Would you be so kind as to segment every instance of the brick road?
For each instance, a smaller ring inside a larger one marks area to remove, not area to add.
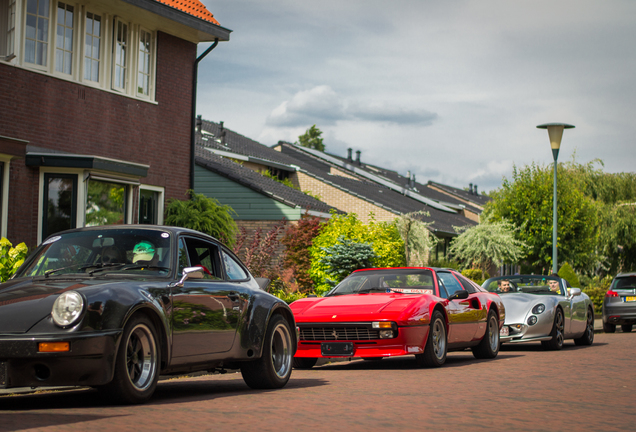
[[[0,397],[0,430],[91,431],[198,431],[202,430],[317,431],[437,430],[466,431],[498,430],[513,431],[613,431],[636,430],[636,410],[634,406],[636,380],[635,355],[636,333],[596,334],[595,344],[590,347],[576,347],[570,342],[560,352],[543,352],[538,344],[507,346],[494,361],[475,360],[469,352],[451,353],[446,365],[439,369],[417,369],[412,358],[397,358],[374,362],[355,361],[329,364],[306,371],[295,370],[288,385],[277,391],[251,391],[236,373],[161,381],[153,399],[143,406],[106,406],[91,389]]]

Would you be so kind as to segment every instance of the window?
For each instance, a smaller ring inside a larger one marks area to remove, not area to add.
[[[445,272],[438,272],[438,277],[445,287],[449,297],[459,291],[463,291],[463,288],[457,280],[451,273]]]
[[[180,240],[179,272],[182,273],[183,267],[188,260],[184,259],[183,254],[183,245],[184,241],[187,250],[190,266],[202,266],[207,270],[204,274],[204,279],[221,280],[221,271],[219,259],[218,248],[215,244],[199,239],[186,237]]]
[[[90,81],[99,82],[100,77],[101,41],[101,16],[88,12],[86,13],[85,29],[84,66],[84,79]]]
[[[73,19],[74,15],[73,10],[73,6],[58,2],[57,23],[56,44],[55,55],[56,71],[71,75],[72,71],[73,51]]]
[[[54,233],[76,227],[77,195],[77,175],[57,174],[44,174],[43,219],[42,239],[43,239]]]
[[[151,59],[151,45],[152,37],[150,33],[144,30],[140,30],[139,47],[138,69],[137,88],[138,86],[137,92],[139,95],[148,96],[150,93],[150,81],[151,73],[150,75]]]
[[[0,59],[10,60],[14,57],[15,27],[16,0],[0,0]]]
[[[47,58],[49,35],[49,0],[27,0],[25,47],[25,62],[45,66],[47,65]]]
[[[128,25],[117,19],[115,23],[114,40],[113,76],[113,88],[125,91],[126,87],[127,57],[127,53],[128,45],[127,47],[128,35]]]
[[[230,256],[226,251],[222,251],[223,260],[225,267],[226,272],[228,280],[244,280],[248,278],[248,276],[246,272],[237,261]]]
[[[88,186],[86,206],[86,226],[106,225],[115,224],[123,224],[127,223],[126,217],[127,189],[127,185],[111,182],[95,180],[91,178],[88,181]]]
[[[474,293],[478,292],[478,291],[473,284],[473,283],[464,277],[460,275],[457,275],[457,277],[464,288],[464,289],[470,293]]]

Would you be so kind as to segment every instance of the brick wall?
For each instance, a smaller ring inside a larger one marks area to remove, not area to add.
[[[32,145],[80,154],[95,155],[150,165],[147,177],[141,182],[165,188],[165,198],[184,198],[185,191],[189,188],[191,108],[193,66],[196,55],[196,45],[161,32],[157,36],[156,103],[149,103],[0,63],[0,92],[3,96],[0,106],[0,135],[28,141]],[[12,242],[24,241],[30,246],[36,243],[39,168],[26,168],[23,158],[11,161],[8,230],[8,237]]]
[[[356,213],[359,219],[366,224],[370,221],[369,213],[373,211],[376,221],[392,221],[397,215],[367,201],[350,194],[302,172],[298,172],[297,177],[302,191],[310,191],[314,196],[319,195],[322,201],[338,209],[348,213]]]

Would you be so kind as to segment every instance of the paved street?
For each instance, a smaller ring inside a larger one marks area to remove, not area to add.
[[[633,430],[636,418],[633,400],[636,387],[636,370],[633,366],[635,351],[636,333],[597,334],[593,347],[577,347],[571,342],[560,352],[544,352],[539,344],[506,346],[494,361],[478,361],[468,352],[450,354],[446,365],[439,369],[417,369],[412,358],[387,359],[380,362],[353,361],[328,364],[308,371],[294,371],[287,387],[276,391],[251,391],[236,373],[161,381],[153,399],[143,406],[106,406],[91,389],[0,397],[0,430],[93,431],[121,430],[150,431],[246,430],[271,431],[306,430],[314,431],[437,430],[590,431]]]

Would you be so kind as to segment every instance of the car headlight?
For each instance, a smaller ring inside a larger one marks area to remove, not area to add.
[[[77,291],[68,291],[61,294],[56,300],[53,305],[51,314],[55,323],[59,326],[66,327],[75,323],[81,315],[84,307],[84,299]]]
[[[393,330],[380,330],[379,333],[379,337],[382,339],[394,338],[394,334]]]
[[[538,304],[534,306],[532,310],[532,313],[536,314],[540,314],[544,312],[545,310],[545,305],[543,304]]]
[[[539,319],[535,316],[533,315],[529,317],[527,321],[527,324],[531,326],[536,324],[538,320]]]

